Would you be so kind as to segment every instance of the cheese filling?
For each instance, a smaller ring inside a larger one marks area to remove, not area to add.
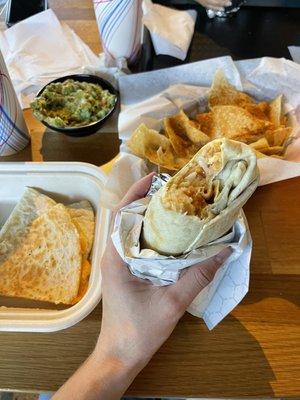
[[[207,176],[203,168],[195,162],[187,172],[185,175],[180,175],[174,178],[172,182],[167,188],[161,199],[163,206],[167,209],[187,215],[198,216],[205,219],[207,213],[206,210],[207,206],[214,196],[213,194],[212,185],[207,178]]]

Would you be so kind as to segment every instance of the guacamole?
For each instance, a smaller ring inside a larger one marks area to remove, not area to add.
[[[70,79],[63,82],[51,83],[47,86],[40,96],[31,103],[31,107],[36,118],[47,123],[52,126],[60,128],[69,127],[80,127],[100,120],[108,114],[114,106],[117,99],[115,95],[104,89],[98,84],[77,81]]]

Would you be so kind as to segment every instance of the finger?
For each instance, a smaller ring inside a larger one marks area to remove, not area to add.
[[[215,11],[224,11],[224,7],[219,7],[211,5],[212,6],[206,7],[209,9]]]
[[[232,4],[230,0],[210,0],[210,6],[211,6],[215,7],[220,8],[228,6],[231,6]]]
[[[101,261],[101,267],[102,279],[105,284],[106,281],[110,282],[111,281],[117,282],[121,280],[130,276],[130,272],[126,264],[122,259],[116,249],[111,239],[107,242],[107,246]]]
[[[192,267],[187,268],[186,272],[183,274],[176,284],[169,286],[169,294],[177,300],[185,309],[191,304],[194,299],[200,292],[205,287],[212,281],[217,271],[232,252],[231,248],[229,247],[220,252],[219,254],[203,262]]]
[[[137,182],[133,185],[131,187],[126,194],[120,203],[119,202],[118,209],[119,209],[129,204],[134,201],[144,197],[147,193],[149,189],[152,182],[152,179],[156,172],[152,172]]]
[[[118,268],[124,264],[125,264],[115,247],[113,243],[111,238],[110,238],[107,243],[105,251],[102,258],[101,264],[101,268],[103,271],[107,268],[111,268],[110,266],[112,265],[117,267]]]

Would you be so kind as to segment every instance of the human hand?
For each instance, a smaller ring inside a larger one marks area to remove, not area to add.
[[[162,287],[158,287],[145,280],[141,280],[132,275],[118,254],[111,240],[109,241],[101,263],[102,274],[103,314],[100,335],[95,349],[91,355],[86,361],[53,396],[53,400],[116,400],[120,398],[138,373],[148,362],[152,356],[169,336],[186,309],[197,295],[213,278],[217,270],[226,258],[230,255],[231,251],[227,249],[217,256],[197,265],[187,269],[176,284]],[[150,174],[132,186],[120,204],[119,208],[145,196],[149,188],[154,174]]]
[[[109,240],[102,262],[102,275],[103,313],[101,331],[95,351],[95,357],[108,357],[133,368],[137,374],[148,362],[153,355],[170,335],[180,318],[196,296],[213,278],[219,267],[230,254],[232,250],[226,249],[217,256],[185,270],[177,283],[169,286],[155,286],[148,281],[139,279],[131,274],[126,265],[117,252],[111,240]],[[123,207],[133,201],[145,196],[150,186],[153,174],[150,174],[132,186],[118,207]]]
[[[226,7],[231,6],[232,4],[230,0],[195,0],[196,2],[200,4],[207,9],[211,9],[215,11],[223,11],[225,6]]]

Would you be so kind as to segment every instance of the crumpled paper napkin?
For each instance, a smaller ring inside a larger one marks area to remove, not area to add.
[[[289,51],[294,62],[296,62],[300,64],[300,46],[288,46]]]
[[[173,56],[181,60],[185,60],[194,32],[195,24],[197,13],[195,10],[189,10],[185,11],[177,10],[156,4],[153,4],[151,0],[144,0],[143,7],[143,14],[144,12],[143,22],[150,32],[153,44],[156,54],[161,54]]]
[[[52,10],[48,9],[27,19],[0,33],[0,47],[7,65],[15,90],[22,107],[27,108],[38,91],[45,85],[56,78],[77,73],[86,73],[99,74],[104,78],[109,80],[112,84],[116,85],[119,72],[117,69],[105,69],[103,60],[95,55],[87,45],[65,24],[60,22]]]

